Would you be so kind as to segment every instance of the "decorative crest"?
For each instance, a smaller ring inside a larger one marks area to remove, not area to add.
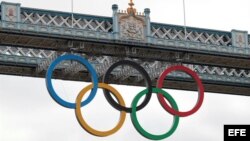
[[[127,4],[131,7],[127,8],[127,13],[131,15],[135,15],[136,13],[136,9],[132,7],[134,6],[133,0],[130,0],[130,3]]]

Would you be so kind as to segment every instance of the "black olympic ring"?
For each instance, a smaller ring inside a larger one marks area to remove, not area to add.
[[[108,85],[109,77],[110,73],[111,75],[112,70],[114,70],[117,66],[124,65],[130,66],[132,67],[141,73],[146,82],[147,83],[145,83],[148,90],[148,92],[145,97],[143,101],[140,105],[136,107],[136,111],[140,110],[146,106],[149,102],[151,98],[152,94],[152,82],[149,76],[149,75],[143,67],[136,63],[128,60],[123,60],[119,61],[110,66],[108,70],[106,72],[103,78],[103,83],[107,83]],[[109,91],[105,89],[103,89],[103,90],[105,97],[110,104],[116,109],[121,111],[125,111],[130,113],[132,112],[132,108],[128,108],[121,105],[116,102],[112,97]]]

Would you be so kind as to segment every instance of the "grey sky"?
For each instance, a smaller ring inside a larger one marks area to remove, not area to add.
[[[143,141],[148,140],[143,137],[135,130],[128,114],[125,123],[119,131],[111,136],[102,138],[93,136],[81,128],[76,119],[74,110],[62,107],[53,101],[46,89],[45,80],[38,78],[31,78],[15,76],[0,75],[0,141],[43,141],[47,140],[78,141],[88,140],[95,141],[103,140],[112,141],[121,141],[130,140]],[[219,94],[205,93],[204,103],[199,111],[190,117],[180,118],[180,123],[175,133],[170,137],[164,140],[171,141],[223,141],[223,124],[250,124],[250,112],[248,108],[250,105],[250,97]],[[187,24],[189,26],[216,29],[230,31],[231,29],[246,30],[250,31],[250,18],[249,0],[186,0]],[[151,21],[165,23],[182,25],[183,21],[182,0],[151,0],[145,1],[139,0],[135,0],[136,7],[140,12],[145,8],[151,8]],[[111,107],[106,101],[101,91],[98,92],[97,96],[92,103],[82,108],[90,125],[99,129],[108,129],[114,126],[119,118],[119,112]],[[149,131],[156,133],[162,133],[168,129],[172,123],[172,116],[167,113],[163,110],[154,95],[147,107],[138,113],[141,124]],[[111,16],[112,12],[111,5],[115,3],[119,5],[119,9],[123,9],[127,8],[128,0],[75,0],[74,10],[78,13]],[[19,2],[25,7],[29,7],[65,11],[71,11],[70,0],[8,0],[8,2]],[[84,83],[64,81],[54,81],[54,85],[60,96],[68,100],[73,101],[78,93],[86,84]],[[190,109],[194,105],[197,98],[197,92],[189,92],[183,91],[167,90],[176,100],[180,109],[184,111]],[[133,96],[144,88],[112,85],[119,90],[124,97],[126,105],[130,105]]]

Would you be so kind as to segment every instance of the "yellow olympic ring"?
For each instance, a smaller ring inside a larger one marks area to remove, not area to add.
[[[126,112],[125,111],[121,111],[120,116],[120,118],[117,125],[112,129],[107,131],[100,131],[96,130],[89,126],[85,120],[83,118],[81,111],[81,102],[83,97],[86,93],[89,90],[93,88],[93,84],[91,84],[86,87],[82,89],[77,97],[76,102],[76,108],[75,110],[78,121],[83,128],[85,130],[93,135],[102,137],[107,136],[113,134],[119,130],[123,124],[125,120],[126,116]],[[122,97],[118,91],[116,90],[111,86],[107,84],[103,83],[98,83],[98,88],[101,88],[109,90],[115,97],[122,106],[125,106],[125,103]]]

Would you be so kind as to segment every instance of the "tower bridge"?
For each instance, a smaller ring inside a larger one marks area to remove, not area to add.
[[[222,31],[158,23],[150,21],[150,9],[146,8],[143,12],[136,12],[132,2],[127,10],[118,10],[118,5],[112,5],[113,15],[109,17],[64,12],[22,7],[22,5],[18,3],[1,2],[0,13],[0,74],[27,76],[44,78],[47,69],[51,62],[57,57],[63,54],[70,53],[80,55],[89,60],[98,73],[100,81],[108,67],[118,60],[126,59],[135,61],[143,66],[149,74],[154,84],[163,70],[168,66],[175,64],[181,64],[186,66],[197,72],[203,82],[207,92],[211,92],[242,95],[250,95],[250,36],[247,31],[231,30],[233,31]],[[91,81],[90,76],[84,67],[78,64],[66,61],[58,66],[54,74],[54,78],[60,79],[80,81]],[[191,77],[181,72],[172,73],[165,79],[169,81],[165,87],[186,90],[196,90]],[[113,78],[111,82],[116,84],[133,85],[140,86],[144,84],[141,76],[132,70],[128,69],[122,75],[116,71],[113,72]]]

